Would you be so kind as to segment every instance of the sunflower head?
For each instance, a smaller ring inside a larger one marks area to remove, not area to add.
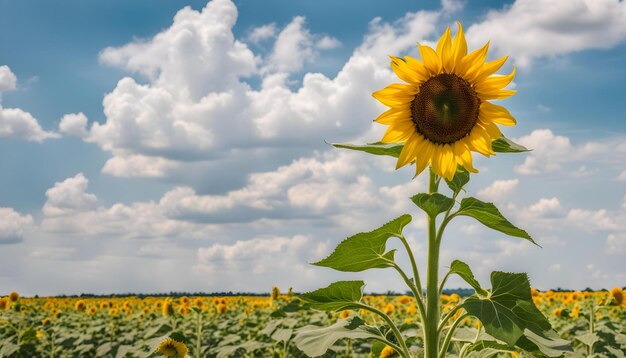
[[[19,294],[16,292],[11,292],[9,296],[8,296],[11,302],[16,302],[19,298]]]
[[[397,168],[415,162],[417,175],[430,165],[435,173],[447,179],[451,180],[459,165],[471,172],[477,172],[472,163],[472,151],[488,156],[495,154],[490,143],[502,135],[496,124],[515,125],[515,120],[505,108],[488,101],[511,97],[516,91],[504,89],[514,78],[515,68],[510,75],[495,75],[505,62],[507,57],[485,63],[489,45],[468,54],[462,27],[458,22],[458,32],[453,40],[448,27],[438,42],[436,49],[418,45],[422,61],[408,56],[401,58],[391,56],[391,68],[404,83],[392,84],[372,94],[375,98],[390,108],[379,116],[375,121],[389,126],[381,141],[385,143],[405,142],[397,163]]]
[[[174,340],[170,338],[165,338],[159,345],[156,350],[156,352],[161,353],[165,356],[170,357],[174,357],[183,358],[187,356],[188,349],[184,343]]]

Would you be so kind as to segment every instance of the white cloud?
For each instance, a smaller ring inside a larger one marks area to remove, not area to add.
[[[510,194],[519,184],[519,179],[512,179],[510,180],[497,180],[487,187],[479,191],[478,195],[487,199],[495,201],[500,201]]]
[[[0,244],[16,243],[22,241],[25,233],[34,227],[34,222],[32,216],[27,214],[21,214],[12,208],[4,207],[0,207]]]
[[[471,44],[481,45],[490,40],[499,55],[511,55],[518,66],[529,66],[536,58],[557,56],[589,49],[607,49],[623,42],[626,37],[626,2],[611,0],[572,0],[568,1],[554,0],[516,0],[513,4],[504,6],[502,10],[490,11],[482,22],[472,25],[466,33]]]
[[[44,215],[49,216],[61,216],[94,209],[99,206],[99,202],[95,195],[91,194],[85,192],[88,184],[88,180],[81,172],[74,177],[66,179],[62,182],[55,183],[54,187],[47,190],[46,193],[47,200],[43,208]]]
[[[176,15],[172,25],[150,39],[133,42],[118,48],[107,48],[101,52],[101,62],[146,76],[149,83],[142,84],[130,77],[120,80],[114,90],[103,101],[106,121],[92,125],[85,140],[96,144],[120,159],[107,164],[106,174],[131,176],[163,176],[174,173],[175,168],[160,166],[157,170],[139,165],[130,170],[115,170],[133,156],[139,156],[191,163],[231,157],[240,150],[256,151],[289,146],[316,147],[325,139],[334,141],[354,139],[370,132],[373,124],[363,118],[374,119],[383,108],[371,99],[371,92],[382,87],[395,78],[388,66],[387,54],[415,50],[415,41],[434,34],[435,24],[441,16],[442,11],[423,11],[408,14],[393,24],[386,24],[381,19],[373,20],[369,34],[334,78],[317,73],[305,73],[299,88],[291,89],[288,74],[274,71],[297,71],[320,50],[332,48],[340,45],[337,40],[327,35],[312,34],[305,26],[303,17],[296,17],[278,34],[271,53],[265,58],[255,54],[243,43],[235,39],[231,30],[238,14],[234,4],[227,0],[213,0],[200,12],[186,7]],[[251,75],[261,76],[261,88],[253,89],[241,79]],[[270,24],[253,31],[260,38],[272,36],[274,27]],[[281,164],[293,159],[286,150],[273,157]]]
[[[514,140],[532,150],[526,157],[523,163],[515,167],[515,171],[520,174],[531,175],[543,174],[553,172],[558,172],[578,177],[591,175],[598,170],[588,168],[583,164],[571,169],[565,165],[575,163],[588,163],[589,160],[593,160],[594,164],[603,162],[613,166],[617,153],[611,149],[623,142],[624,137],[607,138],[602,142],[595,142],[591,141],[576,145],[572,144],[568,137],[554,134],[550,129],[536,129],[527,135]]]
[[[165,176],[167,172],[169,172],[179,167],[177,162],[160,157],[151,157],[137,154],[126,156],[122,154],[113,157],[108,160],[107,161],[102,169],[102,173],[108,174],[113,176],[129,178],[130,177],[143,177],[148,178]]]
[[[516,172],[529,175],[533,174],[537,174],[548,171],[554,171],[561,168],[561,163],[573,154],[571,142],[568,137],[554,135],[550,129],[537,129],[527,135],[517,139],[519,143],[533,150],[525,159],[524,163],[515,168]]]
[[[296,16],[279,34],[273,48],[272,52],[269,57],[269,68],[281,72],[294,72],[300,70],[306,62],[312,61],[315,56],[313,39],[309,31],[304,26],[305,18],[301,16]]]
[[[44,131],[36,119],[29,113],[17,108],[3,108],[1,104],[1,96],[2,92],[16,90],[16,76],[13,74],[8,66],[4,65],[0,67],[0,138],[5,137],[13,137],[32,141],[41,142],[46,139],[51,138],[57,138],[61,137],[57,133]]]
[[[263,41],[272,38],[276,36],[277,31],[277,27],[275,23],[271,23],[252,29],[247,38],[250,43],[258,44]]]
[[[76,252],[76,248],[64,247],[41,247],[31,252],[29,256],[32,258],[40,260],[65,260],[70,258]]]
[[[59,124],[59,131],[63,133],[69,134],[81,138],[87,138],[88,134],[87,128],[88,120],[84,113],[80,112],[80,113],[67,114],[62,117]]]
[[[8,66],[2,65],[0,68],[0,96],[2,92],[12,91],[16,89],[16,85],[17,79],[13,73]]]
[[[620,181],[626,181],[626,170],[624,170],[618,175],[617,180]]]
[[[583,209],[571,209],[568,213],[566,219],[572,224],[587,230],[609,230],[616,229],[619,227],[610,216],[608,211],[604,209],[600,209],[595,211]]]
[[[606,244],[607,248],[606,249],[606,253],[610,255],[622,255],[626,254],[626,234],[620,233],[622,234],[609,234],[607,238]]]
[[[549,266],[548,269],[551,272],[557,272],[561,271],[561,264],[556,263]]]
[[[531,214],[532,217],[537,217],[541,216],[546,217],[552,217],[561,214],[563,210],[557,197],[551,198],[542,198],[537,202],[533,204],[527,208],[527,212]]]

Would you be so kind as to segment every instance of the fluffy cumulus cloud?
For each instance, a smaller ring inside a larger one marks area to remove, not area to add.
[[[5,137],[10,137],[24,139],[30,141],[41,142],[48,138],[56,138],[60,137],[57,133],[44,131],[33,115],[19,108],[3,108],[1,101],[3,92],[11,91],[16,89],[16,85],[17,79],[8,66],[4,65],[0,67],[0,138]]]
[[[549,129],[537,129],[528,134],[515,140],[521,144],[533,150],[526,157],[523,163],[515,167],[516,173],[527,175],[535,175],[556,172],[576,176],[587,176],[596,172],[596,167],[590,168],[579,163],[585,163],[606,164],[613,168],[619,162],[618,157],[624,154],[619,150],[612,150],[624,142],[624,137],[608,138],[602,142],[591,141],[574,145],[568,137],[555,134]],[[573,169],[571,165],[576,165]]]
[[[513,56],[517,65],[527,66],[535,59],[543,57],[552,57],[589,49],[607,49],[623,42],[626,37],[626,2],[614,0],[572,0],[564,2],[559,0],[517,0],[503,9],[490,11],[484,20],[471,26],[467,32],[468,38],[473,45],[481,45],[490,40],[500,54]]]
[[[271,53],[267,61],[267,65],[266,69],[270,71],[287,72],[293,72],[301,70],[304,65],[313,61],[317,55],[317,49],[331,49],[339,46],[340,44],[337,39],[327,36],[314,36],[305,28],[305,18],[301,16],[296,16],[278,35]]]
[[[27,214],[22,214],[11,208],[4,207],[0,207],[0,244],[16,243],[22,241],[26,232],[34,228],[34,222],[32,216]]]
[[[273,38],[273,47],[266,56],[256,54],[243,42],[235,38],[232,32],[237,16],[237,9],[230,0],[212,0],[199,12],[186,7],[177,13],[171,26],[147,40],[137,40],[121,47],[112,47],[102,50],[100,57],[102,63],[121,68],[148,80],[143,82],[131,77],[122,78],[103,101],[106,120],[87,128],[82,119],[70,117],[64,121],[63,132],[77,135],[111,153],[113,157],[105,166],[104,172],[118,176],[164,176],[175,170],[169,161],[185,162],[208,161],[231,157],[238,151],[297,146],[301,148],[321,146],[321,139],[348,140],[362,136],[372,129],[372,123],[362,118],[374,118],[383,108],[370,98],[372,90],[382,87],[394,78],[388,67],[386,53],[401,53],[414,48],[416,40],[434,36],[435,24],[441,16],[442,11],[421,11],[409,14],[391,25],[378,18],[373,21],[363,43],[333,78],[317,73],[304,73],[299,87],[292,89],[293,72],[302,70],[319,51],[339,46],[339,41],[327,35],[311,33],[306,27],[304,17],[296,17],[281,30],[272,24],[255,29],[247,38],[251,43]],[[259,88],[252,88],[245,80],[251,76],[261,79]],[[273,157],[285,164],[293,159],[282,151]]]
[[[501,201],[506,197],[517,187],[519,183],[519,179],[513,179],[509,180],[498,180],[494,181],[491,185],[479,191],[478,195],[492,201]]]

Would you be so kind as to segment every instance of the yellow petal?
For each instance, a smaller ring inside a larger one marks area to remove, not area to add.
[[[473,83],[475,77],[477,73],[483,65],[488,53],[489,43],[488,41],[487,44],[480,49],[476,50],[469,54],[464,57],[461,62],[461,66],[457,70],[458,74],[459,74],[465,79]]]
[[[492,141],[502,136],[502,134],[496,124],[490,121],[486,121],[482,120],[479,117],[479,121],[475,124],[481,126],[491,138]]]
[[[471,152],[468,146],[463,139],[454,143],[454,153],[458,163],[470,172],[474,173],[478,173],[478,170],[473,167],[472,158]]]
[[[468,145],[472,150],[484,155],[488,157],[495,154],[493,151],[491,143],[490,138],[486,132],[481,126],[475,125],[472,129],[467,140],[468,141]]]
[[[452,71],[454,62],[452,56],[452,43],[450,29],[451,28],[447,27],[444,33],[438,42],[436,51],[439,58],[443,67],[444,71],[448,73]]]
[[[499,59],[489,62],[485,63],[477,75],[475,79],[476,82],[480,82],[482,80],[487,78],[492,75],[500,69],[507,60],[509,56],[506,56]]]
[[[416,93],[417,93],[417,89],[415,86],[403,84],[391,84],[384,88],[371,94],[375,98],[385,105],[391,107],[397,107],[403,104],[409,103],[413,100]]]
[[[452,50],[452,54],[454,65],[453,71],[460,63],[462,59],[467,53],[467,45],[466,40],[464,36],[463,28],[460,22],[457,22],[458,30],[457,34],[454,39]]]
[[[402,59],[394,56],[390,56],[391,60],[391,66],[395,74],[401,79],[406,82],[418,87],[427,77],[425,77],[426,71],[421,64],[416,69],[414,66],[410,65]]]
[[[424,63],[414,58],[409,56],[405,56],[404,58],[409,68],[415,72],[419,79],[421,83],[427,80],[430,76],[428,69],[425,67]]]
[[[390,125],[395,123],[402,122],[409,120],[410,122],[411,118],[410,106],[392,108],[384,112],[375,119],[376,122],[381,124]]]
[[[448,180],[452,179],[457,168],[457,163],[455,159],[451,144],[441,145],[440,156],[440,167],[442,171],[441,176]]]
[[[411,122],[407,123],[402,123],[391,125],[388,127],[381,141],[381,142],[386,143],[391,143],[404,142],[410,138],[415,132],[414,125]]]
[[[484,100],[481,104],[479,112],[479,117],[486,121],[490,121],[507,126],[511,126],[516,124],[515,118],[511,115],[507,109],[501,106],[493,104]]]
[[[407,140],[402,150],[397,162],[396,169],[398,169],[411,162],[415,160],[417,146],[422,142],[420,134],[415,133]]]
[[[488,91],[490,92],[477,91],[478,94],[482,101],[483,100],[496,100],[508,98],[516,94],[516,90],[508,90],[500,89],[502,90]]]
[[[477,83],[475,87],[478,93],[483,92],[488,92],[501,89],[505,87],[511,83],[515,76],[516,72],[516,68],[514,68],[512,72],[508,75],[502,76],[501,75],[497,76],[492,76],[482,81]]]
[[[426,139],[422,137],[422,141],[416,149],[415,168],[416,171],[415,176],[419,175],[428,165],[432,160],[434,152],[436,145]]]
[[[440,73],[441,67],[441,63],[440,59],[437,54],[432,48],[418,44],[418,45],[422,59],[426,68],[429,72],[429,77],[434,76]]]

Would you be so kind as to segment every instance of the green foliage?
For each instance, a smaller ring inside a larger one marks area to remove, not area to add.
[[[447,186],[453,191],[453,196],[456,197],[467,183],[469,182],[470,178],[470,173],[464,168],[462,166],[458,166],[457,171],[451,181],[446,179]]]
[[[506,153],[515,153],[526,152],[531,151],[520,144],[514,142],[511,140],[503,136],[500,137],[492,142],[492,148],[495,152]]]
[[[336,270],[348,272],[356,272],[374,268],[385,268],[393,265],[395,249],[385,253],[387,240],[391,237],[400,237],[405,226],[412,221],[411,216],[405,214],[389,222],[377,229],[369,232],[357,234],[348,238],[340,243],[332,254],[326,258],[314,264],[314,265],[332,268]]]
[[[333,147],[353,150],[360,151],[375,155],[391,156],[397,158],[398,158],[404,146],[404,143],[395,143],[385,144],[381,142],[376,142],[363,145],[359,145],[347,143],[342,144],[338,143],[331,144],[335,146]]]
[[[358,317],[338,320],[335,324],[327,327],[323,327],[311,325],[300,328],[293,340],[297,347],[308,356],[315,357],[322,355],[340,339],[346,338],[351,339],[372,339],[384,341],[384,336],[374,327],[366,325],[364,321]]]
[[[525,331],[530,331],[535,339],[532,343],[539,344],[544,340],[549,342],[554,339],[553,335],[548,333],[551,329],[550,323],[535,306],[532,300],[529,282],[526,273],[515,273],[493,272],[491,276],[492,289],[486,298],[473,296],[468,298],[463,302],[462,307],[471,315],[479,319],[488,334],[512,347],[516,345],[525,334]]]
[[[488,292],[480,286],[479,282],[475,279],[470,267],[465,263],[459,260],[454,260],[450,266],[450,274],[456,274],[460,276],[464,280],[476,291],[476,293],[482,296],[487,296]]]
[[[474,218],[484,225],[490,228],[511,236],[523,238],[535,244],[535,242],[527,232],[511,224],[500,212],[493,203],[484,202],[472,197],[462,199],[459,210],[453,215],[462,216],[468,216]]]
[[[327,311],[335,311],[358,308],[363,294],[363,289],[365,285],[363,281],[340,281],[331,284],[327,287],[303,294],[297,297],[310,304],[312,308]]]
[[[428,194],[426,193],[421,193],[411,197],[411,200],[419,207],[431,217],[435,217],[439,214],[445,212],[449,210],[453,207],[455,202],[454,199],[448,197],[439,193]]]

